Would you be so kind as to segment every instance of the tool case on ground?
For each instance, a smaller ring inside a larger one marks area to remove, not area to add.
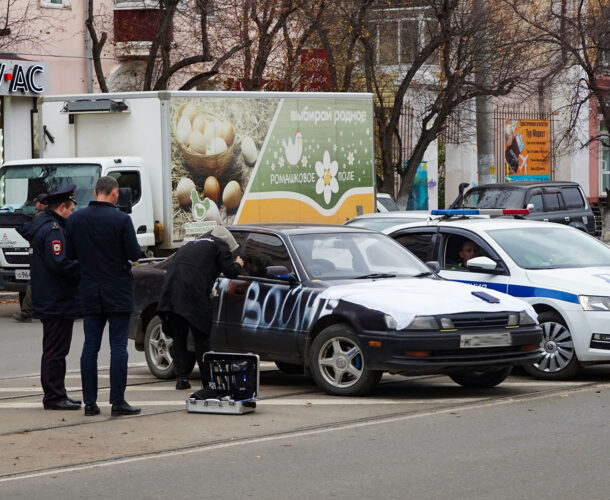
[[[202,389],[191,394],[186,401],[187,411],[198,413],[242,414],[255,411],[259,390],[259,356],[255,354],[222,353],[213,351],[203,354],[203,373],[201,374],[203,385]]]

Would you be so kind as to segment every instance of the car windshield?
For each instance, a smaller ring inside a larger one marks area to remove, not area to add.
[[[31,214],[36,214],[35,198],[42,193],[51,193],[73,184],[77,186],[74,194],[77,202],[76,209],[85,207],[94,199],[93,191],[101,169],[99,165],[50,165],[23,165],[3,167],[0,171],[0,210],[4,212]]]
[[[351,219],[343,224],[346,225],[374,230],[381,231],[389,227],[411,222],[420,222],[426,219],[415,217],[391,217],[367,218],[357,219],[359,218]]]
[[[523,227],[507,229],[491,230],[487,232],[510,256],[520,267],[528,269],[547,269],[600,266],[610,266],[610,248],[596,239],[581,231],[557,225],[557,227],[537,227]]]
[[[473,189],[464,194],[463,208],[524,208],[524,195],[523,190],[506,188],[490,188],[486,189]]]
[[[351,232],[342,234],[330,233],[294,235],[290,237],[298,255],[308,274],[311,278],[328,280],[341,279],[411,277],[418,276],[430,273],[430,269],[406,249],[388,237],[377,233],[361,232]]]

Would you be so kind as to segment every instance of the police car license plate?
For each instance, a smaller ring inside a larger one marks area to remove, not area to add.
[[[500,333],[486,334],[464,334],[460,336],[460,347],[464,348],[497,347],[502,346],[507,346],[511,345],[511,336],[509,332],[498,332]]]
[[[29,269],[25,269],[23,270],[16,270],[15,273],[15,279],[20,280],[29,280],[30,278],[30,271]]]

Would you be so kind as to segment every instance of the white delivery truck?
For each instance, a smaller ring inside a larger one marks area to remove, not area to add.
[[[40,99],[38,124],[40,158],[7,162],[0,168],[0,289],[24,291],[29,277],[27,243],[14,228],[30,220],[35,214],[34,197],[43,192],[50,192],[75,183],[78,207],[86,206],[92,198],[95,181],[102,175],[113,175],[122,187],[131,189],[131,215],[140,244],[147,255],[167,254],[187,240],[199,236],[216,224],[299,221],[341,223],[357,214],[373,212],[375,208],[374,130],[372,94],[240,92],[163,92],[45,96]]]

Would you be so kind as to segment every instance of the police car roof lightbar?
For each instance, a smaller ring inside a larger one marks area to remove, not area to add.
[[[448,210],[432,210],[430,215],[453,216],[482,215],[496,216],[509,215],[527,215],[530,213],[529,209],[452,209]]]

